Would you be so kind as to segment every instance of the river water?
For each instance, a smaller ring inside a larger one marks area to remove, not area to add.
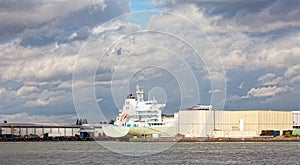
[[[118,146],[122,148],[122,152],[119,153],[113,152],[108,148],[103,147],[95,142],[79,142],[4,142],[0,143],[0,165],[7,164],[300,164],[300,142],[287,142],[245,143],[241,142],[237,143],[230,142],[226,143],[223,142],[219,143],[214,142],[212,143],[203,142],[193,143],[175,143],[171,145],[166,143],[161,143],[161,146],[166,145],[166,149],[155,153],[158,142],[141,143],[135,142],[106,142],[106,146]],[[140,148],[145,148],[145,153],[143,154],[134,152],[144,152],[134,149],[138,146]]]

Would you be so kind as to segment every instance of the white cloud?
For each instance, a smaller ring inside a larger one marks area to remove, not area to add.
[[[56,88],[60,89],[64,89],[79,88],[83,88],[96,86],[111,85],[112,81],[94,81],[96,82],[92,81],[90,82],[82,80],[77,80],[79,81],[66,81],[59,83],[58,87]]]
[[[92,4],[97,4],[102,6],[105,7],[105,2],[102,0],[96,0],[98,1],[92,0],[84,1],[78,0],[74,0],[71,2],[67,0],[57,1],[43,1],[39,3],[37,3],[34,1],[28,0],[21,3],[18,1],[8,1],[4,0],[3,2],[2,0],[2,5],[6,5],[7,6],[7,10],[1,10],[0,14],[0,18],[1,22],[5,21],[8,25],[16,23],[31,24],[46,22],[54,18],[63,16],[67,15],[72,12],[77,11],[80,9]],[[8,12],[13,10],[16,14],[12,14]],[[31,10],[31,12],[27,12],[26,8]],[[17,16],[22,15],[24,16],[21,18]],[[6,20],[5,18],[6,15]]]
[[[198,43],[202,43],[199,38],[204,37],[199,35],[200,30],[206,32],[220,53],[225,69],[230,70],[240,68],[244,68],[247,70],[253,70],[265,68],[282,68],[300,63],[300,44],[299,31],[291,27],[300,27],[299,18],[294,14],[300,12],[296,6],[300,4],[295,2],[295,6],[288,10],[291,6],[286,4],[282,1],[265,3],[265,2],[258,3],[250,2],[220,2],[212,1],[212,2],[193,0],[195,1],[174,1],[172,4],[169,0],[159,5],[170,8],[173,13],[177,14],[198,25],[200,29],[184,28],[176,28],[181,33],[191,33],[197,36]],[[158,21],[158,26],[163,27],[167,24],[171,24],[175,27],[184,23],[175,16],[165,18],[161,16],[159,17],[153,17],[157,20],[162,19],[162,21]],[[279,11],[278,4],[283,5],[283,10],[287,15],[277,11],[275,12],[276,7]],[[202,49],[211,49],[209,46]],[[156,26],[153,22],[150,26]],[[287,17],[288,14],[292,17]]]
[[[6,91],[7,92],[6,88],[0,88],[0,96],[5,95]]]
[[[72,88],[72,81],[64,81],[60,83],[59,82],[58,89],[65,89]]]
[[[292,65],[294,66],[289,66],[285,72],[284,75],[285,78],[292,78],[296,77],[300,75],[300,65]]]
[[[6,67],[2,67],[2,76],[1,74],[2,79],[7,80],[13,80],[20,79],[22,80],[29,79],[44,80],[62,76],[67,76],[72,74],[74,65],[76,58],[76,56],[46,56],[40,59],[35,59],[24,61],[20,61],[16,63]]]
[[[34,123],[73,123],[75,124],[77,116],[75,115],[49,115],[51,116],[43,115],[31,115],[25,112],[21,113],[11,114],[2,114],[0,117],[0,121],[4,121],[5,120],[9,122],[17,122]]]
[[[234,69],[238,67],[242,67],[246,65],[250,61],[247,57],[247,56],[243,54],[244,53],[240,51],[242,50],[234,50],[227,55],[222,58],[223,66],[224,64],[225,69]]]
[[[15,96],[21,96],[29,94],[36,91],[37,89],[37,87],[33,86],[23,86],[17,90],[15,94],[17,95]]]
[[[50,102],[48,101],[50,100],[44,100],[37,98],[39,99],[33,100],[29,100],[23,105],[26,107],[43,107],[48,106]]]
[[[291,81],[292,83],[296,83],[295,84],[300,82],[300,75],[297,76],[292,78]]]
[[[71,42],[73,43],[60,45],[56,48],[55,45],[51,45],[37,48],[25,48],[19,45],[10,45],[6,46],[4,45],[0,46],[1,53],[0,54],[0,76],[3,81],[13,80],[26,83],[37,83],[36,81],[40,81],[39,83],[50,83],[48,79],[53,79],[53,81],[57,81],[62,75],[65,79],[68,75],[70,77],[73,71],[73,67],[77,58],[77,54],[80,48],[81,44],[80,42]]]
[[[24,81],[24,86],[35,86],[37,87],[42,86],[53,85],[57,85],[61,83],[61,82],[57,80],[55,81],[40,81],[42,82],[38,81],[28,80],[29,81]]]
[[[11,44],[6,44],[0,45],[0,54],[1,62],[5,62],[6,63],[11,61],[9,60],[21,59],[25,59],[30,57],[39,55],[43,50],[44,49],[38,48],[27,48],[19,46],[19,41],[16,41]]]
[[[283,81],[285,80],[281,77],[277,77],[276,74],[272,73],[267,73],[267,74],[260,76],[258,80],[261,84],[262,82],[262,85],[267,86],[274,85],[278,85],[280,83],[284,83]]]
[[[218,93],[223,92],[219,89],[215,89],[213,90],[209,90],[208,93]]]
[[[247,96],[242,97],[245,98],[258,97],[256,98],[264,97],[268,97],[275,96],[284,92],[286,92],[290,89],[289,88],[288,86],[281,87],[273,86],[270,86],[266,87],[256,88],[252,88],[247,92]]]
[[[34,95],[31,95],[26,101],[24,105],[26,107],[45,107],[59,100],[63,100],[63,99],[67,100],[66,97],[68,96],[68,92],[62,91],[56,90],[58,91],[50,91],[46,89],[41,92]]]
[[[284,68],[287,66],[291,66],[296,65],[300,63],[300,37],[296,37],[300,34],[299,33],[298,31],[296,34],[283,37],[283,38],[278,41],[274,42],[268,42],[264,44],[264,47],[257,51],[257,55],[253,61],[253,63],[256,67],[254,68],[271,68],[269,67],[278,68]]]
[[[268,73],[259,77],[258,81],[262,82],[269,81],[275,78],[277,76],[273,73]]]
[[[268,35],[258,35],[249,33],[248,35],[245,35],[240,32],[229,33],[223,34],[214,34],[210,35],[211,38],[216,47],[220,52],[223,63],[226,70],[244,69],[248,71],[258,70],[263,69],[269,68],[273,68],[277,69],[282,68],[284,69],[288,66],[298,65],[300,62],[300,38],[298,37],[300,33],[298,32],[293,33],[293,35],[287,34],[283,36],[278,39],[272,39],[272,35],[276,35],[276,32],[272,32]]]
[[[228,97],[226,101],[229,102],[236,102],[241,100],[242,98],[243,97],[236,95],[232,95],[234,96],[230,96],[229,99]]]

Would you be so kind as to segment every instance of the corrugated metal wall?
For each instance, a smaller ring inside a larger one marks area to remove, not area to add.
[[[34,134],[37,135],[41,135],[45,133],[59,133],[63,136],[75,136],[75,134],[79,134],[80,130],[80,128],[30,128],[24,127],[26,128],[14,128],[14,133],[15,135],[19,134],[24,135]],[[2,127],[4,128],[0,128],[1,130],[1,134],[11,134],[11,128],[9,127]]]
[[[300,111],[298,112],[293,112],[293,124],[296,125],[300,125]]]
[[[191,111],[188,110],[184,111],[179,111],[179,133],[195,137],[207,137],[214,129],[214,118],[215,120],[215,130],[232,131],[238,131],[240,128],[240,122],[241,118],[244,122],[244,131],[256,131],[259,136],[262,130],[281,130],[281,134],[283,130],[291,130],[293,126],[293,113],[288,111],[260,111],[256,110],[250,111],[204,111]]]

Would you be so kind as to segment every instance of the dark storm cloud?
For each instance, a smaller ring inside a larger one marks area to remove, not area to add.
[[[15,0],[1,0],[0,3],[1,4],[0,9],[3,13],[4,12],[21,11],[19,10],[27,11],[33,9],[37,7],[41,6],[42,2],[43,1],[27,0],[21,0],[23,1]]]
[[[0,42],[6,42],[18,37],[23,38],[21,45],[24,46],[40,46],[55,42],[61,43],[76,39],[85,39],[89,35],[88,31],[95,26],[127,12],[129,12],[128,2],[119,0],[115,1],[100,2],[98,3],[86,1],[74,1],[74,5],[69,3],[72,1],[68,1],[59,3],[53,3],[46,1],[38,2],[29,0],[19,4],[18,1],[0,1],[0,6],[7,8],[0,11],[0,20],[2,23],[0,26],[0,35],[1,36]],[[75,32],[76,36],[69,38]]]
[[[196,6],[207,16],[219,16],[225,19],[230,19],[234,18],[244,24],[253,23],[253,19],[256,19],[256,23],[260,19],[262,23],[277,21],[282,21],[286,22],[296,20],[300,21],[300,1],[296,0],[288,0],[290,1],[282,0],[250,0],[252,1],[238,0],[224,1],[214,0],[210,1],[206,0],[193,0],[185,1],[177,0],[160,2],[160,1],[153,0],[154,3],[162,7],[171,9],[175,9],[180,8],[181,5],[192,4]],[[248,16],[250,18],[246,18],[244,21],[240,20]],[[256,18],[251,18],[252,16]]]
[[[232,1],[224,2],[216,1],[218,2],[210,1],[208,2],[195,2],[200,9],[204,9],[204,13],[211,16],[216,15],[221,15],[225,18],[230,18],[234,17],[237,13],[249,14],[259,12],[263,10],[265,8],[271,5],[272,3],[268,1],[238,1],[234,2]]]

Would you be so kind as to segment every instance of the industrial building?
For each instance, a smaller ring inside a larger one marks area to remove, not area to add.
[[[85,124],[81,125],[80,130],[80,137],[83,138],[87,137],[91,137],[95,139],[102,138],[106,138],[106,136],[104,132],[103,131],[103,127],[109,125],[107,124],[106,123],[106,122],[102,124]]]
[[[293,115],[296,112],[286,111],[257,110],[230,111],[198,110],[188,109],[190,110],[185,110],[179,111],[178,120],[178,128],[178,133],[189,137],[234,137],[238,138],[243,137],[254,137],[259,136],[265,130],[269,130],[280,131],[280,134],[287,130],[292,130],[295,122],[295,119],[293,122]]]
[[[72,136],[78,135],[80,132],[80,127],[79,125],[67,124],[62,124],[42,123],[8,123],[4,122],[6,123],[0,123],[0,135],[10,135],[23,137],[23,138],[28,136],[29,135],[36,135],[40,137],[43,137],[46,133],[49,137],[54,136],[52,137]]]
[[[293,127],[294,129],[298,128],[299,130],[300,126],[300,111],[295,111],[291,112],[293,113]]]
[[[102,127],[108,123],[106,122],[99,124],[84,124],[80,125],[70,124],[64,124],[42,123],[10,123],[4,122],[6,123],[0,123],[0,138],[11,139],[28,139],[31,137],[37,137],[38,139],[42,138],[44,139],[46,138],[51,139],[56,138],[77,137],[81,139],[88,138],[105,138],[106,136],[103,132]]]

